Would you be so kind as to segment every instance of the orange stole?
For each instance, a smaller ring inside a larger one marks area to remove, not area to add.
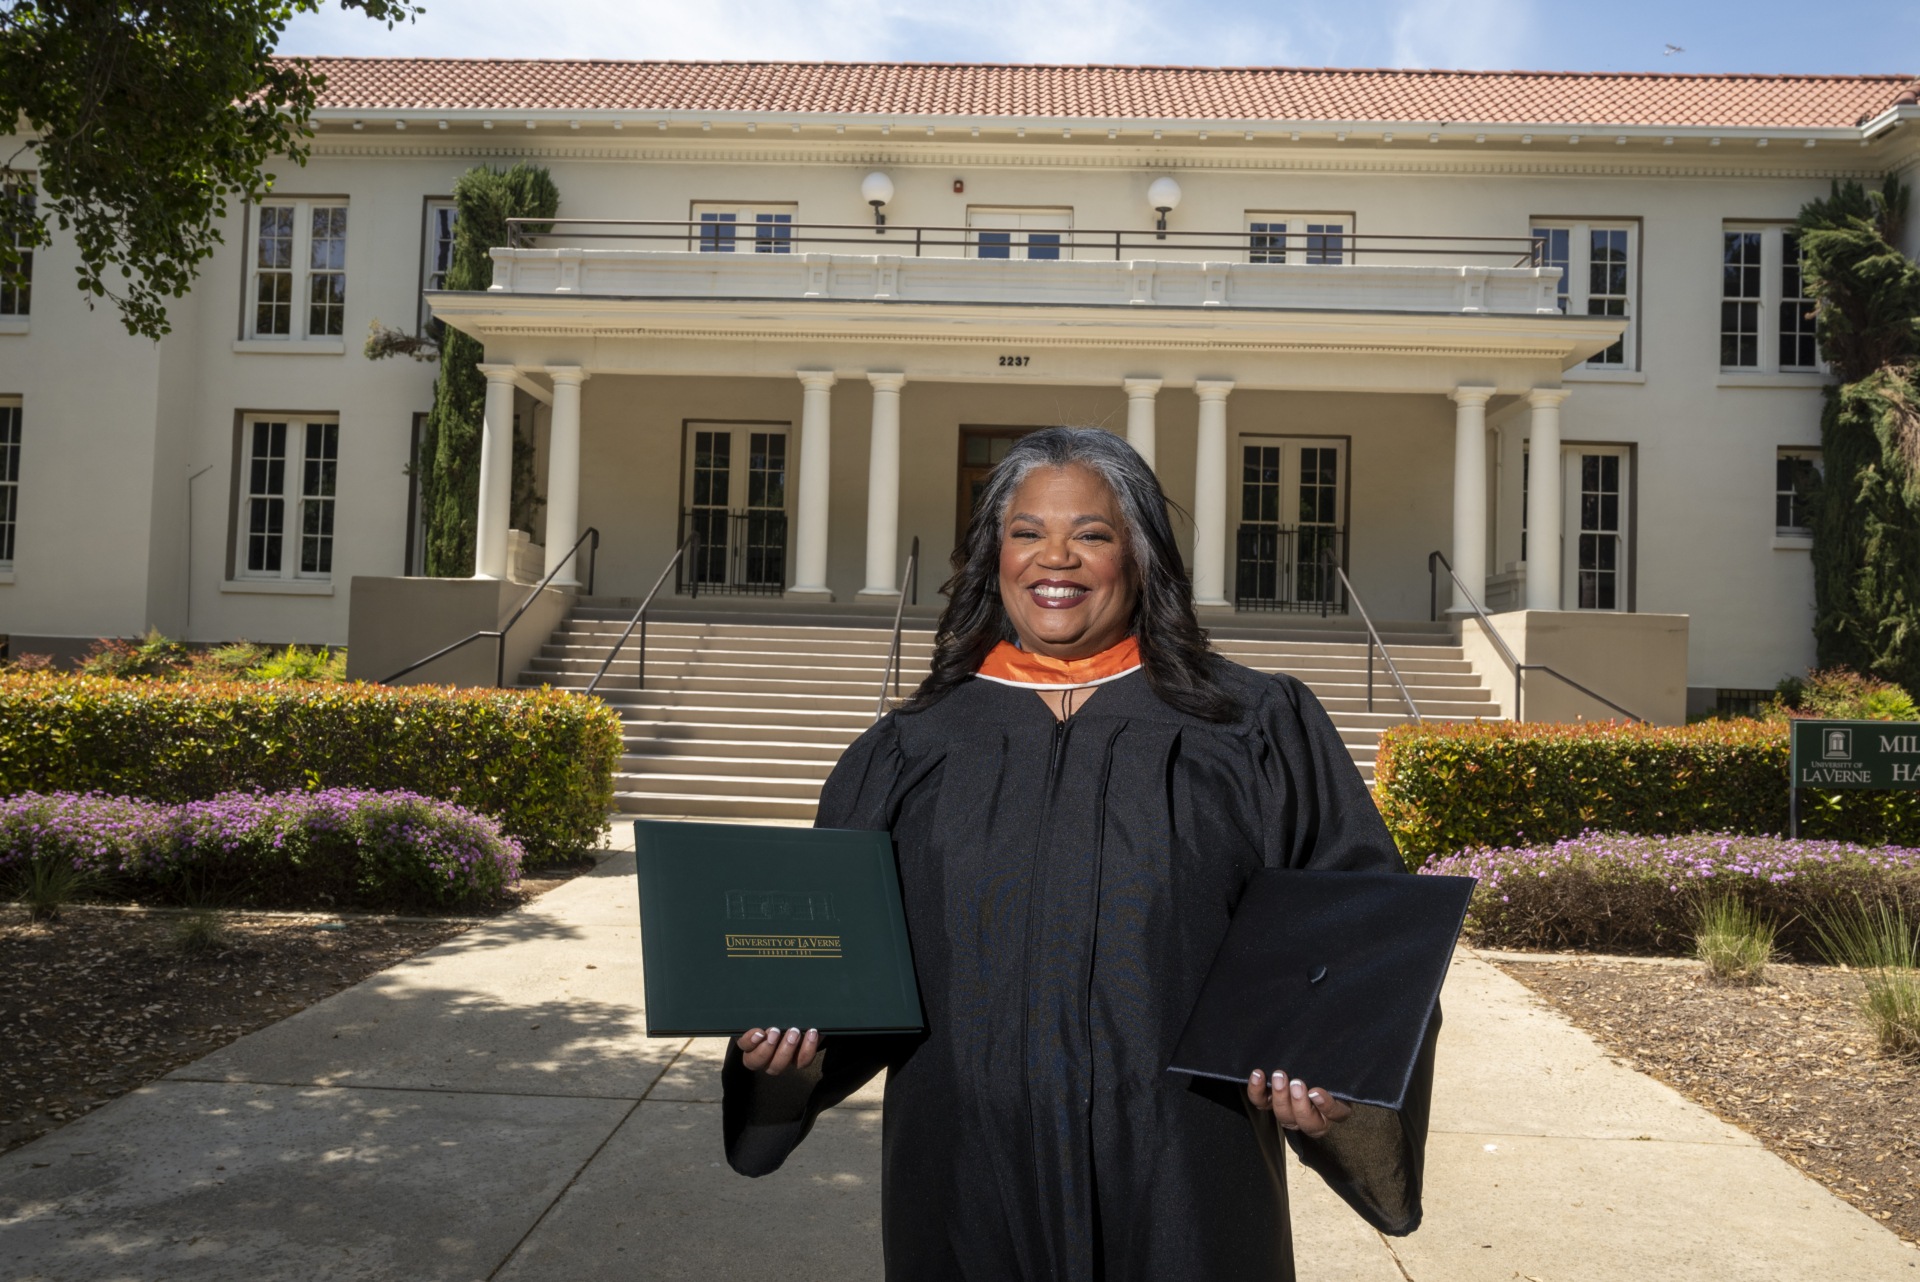
[[[1131,636],[1097,654],[1082,659],[1059,659],[1024,651],[1003,640],[989,654],[976,672],[979,677],[1002,684],[1067,690],[1091,687],[1128,675],[1142,666],[1137,642]]]

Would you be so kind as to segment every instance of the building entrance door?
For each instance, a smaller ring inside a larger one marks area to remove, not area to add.
[[[1346,566],[1347,442],[1342,438],[1251,436],[1240,437],[1240,521],[1236,533],[1235,608],[1345,612],[1345,595],[1333,568]]]
[[[684,496],[680,539],[697,532],[701,542],[679,578],[681,591],[779,594],[786,585],[788,526],[787,518],[788,428],[786,424],[689,422],[686,426]]]
[[[1014,442],[1039,428],[1035,426],[964,426],[960,428],[958,472],[958,499],[956,509],[956,548],[964,544],[966,531],[994,466],[1004,458]]]

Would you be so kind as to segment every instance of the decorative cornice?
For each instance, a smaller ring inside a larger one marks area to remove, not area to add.
[[[1230,141],[1200,147],[1116,145],[1111,151],[1038,143],[1018,147],[843,145],[805,141],[777,148],[760,144],[623,144],[599,140],[566,141],[524,140],[509,144],[482,141],[342,138],[322,135],[313,141],[315,157],[519,159],[699,164],[754,164],[846,167],[1131,170],[1436,175],[1644,177],[1661,178],[1826,180],[1875,178],[1887,171],[1889,157],[1840,162],[1840,147],[1825,148],[1818,164],[1795,164],[1809,153],[1782,148],[1776,163],[1709,161],[1704,158],[1588,159],[1565,152],[1548,152],[1536,159],[1505,149],[1487,154],[1426,155],[1411,142],[1402,148],[1372,142],[1315,147],[1290,154]],[[1248,147],[1247,154],[1228,154],[1236,147]]]

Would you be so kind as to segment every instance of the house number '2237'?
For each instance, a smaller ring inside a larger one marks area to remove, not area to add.
[[[1027,355],[1002,355],[998,357],[999,367],[1026,367],[1032,358]]]

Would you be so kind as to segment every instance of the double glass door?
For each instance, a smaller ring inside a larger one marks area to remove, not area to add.
[[[747,424],[688,423],[684,491],[688,500],[683,512],[682,537],[698,533],[700,541],[680,579],[683,588],[698,592],[779,593],[786,585],[787,548],[788,428],[785,424]]]
[[[1347,447],[1342,439],[1244,436],[1238,448],[1240,517],[1236,533],[1235,603],[1241,609],[1345,611],[1336,567],[1344,568]]]

